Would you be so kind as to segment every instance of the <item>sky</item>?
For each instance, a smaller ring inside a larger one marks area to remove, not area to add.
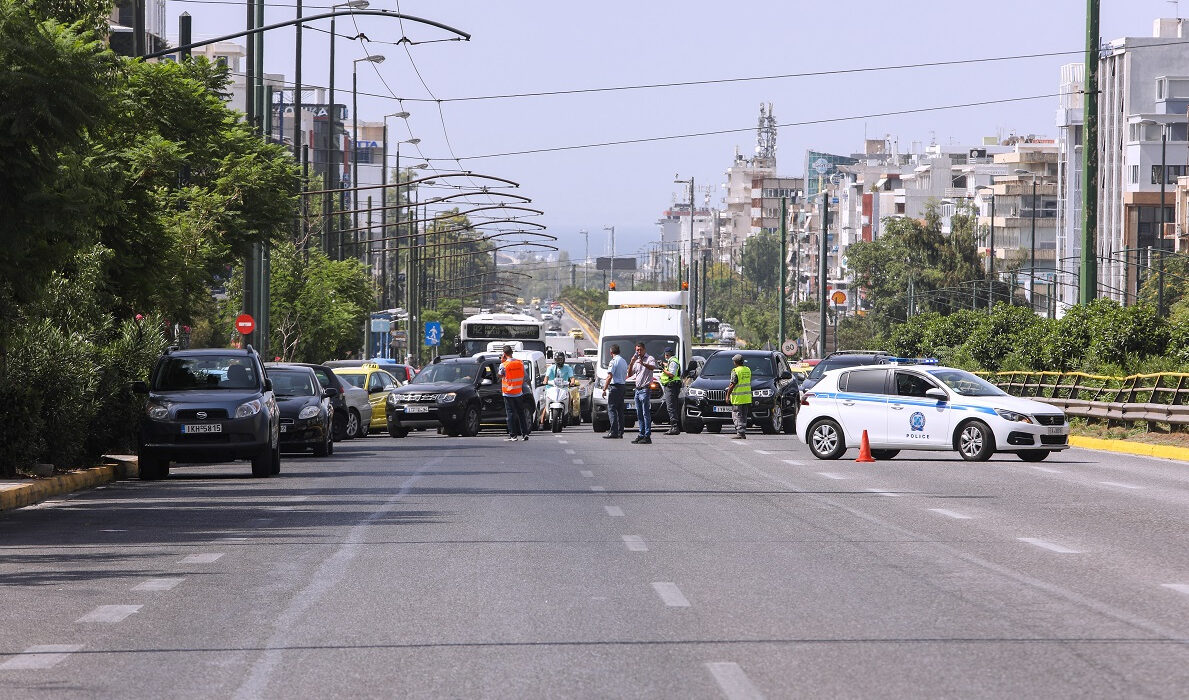
[[[712,206],[721,206],[725,173],[737,151],[752,154],[760,103],[772,102],[778,125],[777,158],[780,176],[802,176],[807,148],[845,154],[861,151],[864,137],[897,139],[904,151],[915,141],[978,145],[984,136],[1055,135],[1056,96],[898,116],[870,116],[890,112],[1057,94],[1060,65],[1083,60],[1086,0],[998,0],[992,3],[955,3],[944,0],[809,2],[802,0],[705,0],[581,3],[568,1],[372,0],[371,7],[434,20],[471,34],[471,40],[395,45],[403,35],[416,42],[449,38],[450,33],[414,22],[374,16],[338,20],[336,91],[350,89],[352,59],[375,53],[387,57],[383,64],[359,63],[359,92],[385,96],[358,98],[361,120],[408,110],[407,130],[392,119],[391,138],[421,138],[418,154],[443,171],[462,169],[513,179],[546,215],[537,218],[575,259],[584,256],[582,229],[589,231],[591,255],[606,251],[608,226],[616,226],[616,254],[629,256],[658,238],[657,219],[676,197],[685,200],[687,190],[673,179],[695,177],[700,203],[710,185]],[[763,76],[1046,53],[1071,52],[1067,55],[944,66],[687,86],[505,99],[450,101],[464,97]],[[167,0],[167,31],[173,41],[180,12],[191,13],[195,41],[245,29],[245,3],[238,0]],[[1154,18],[1177,16],[1176,3],[1160,0],[1102,0],[1101,33],[1104,41],[1125,36],[1150,36]],[[324,87],[328,79],[329,34],[307,30],[303,36],[303,84]],[[270,31],[265,40],[265,71],[294,77],[294,29]],[[738,133],[531,154],[480,157],[511,152],[729,129],[746,129]],[[266,24],[294,19],[295,0],[266,0]],[[304,16],[324,12],[330,0],[315,0],[304,5]],[[360,31],[371,41],[349,40]],[[329,19],[310,25],[329,29]]]

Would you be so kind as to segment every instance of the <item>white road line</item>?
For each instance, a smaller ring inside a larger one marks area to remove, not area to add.
[[[805,466],[802,461],[786,459],[787,460],[782,460],[784,463],[795,466]]]
[[[753,451],[758,454],[765,455],[769,455],[773,454],[772,452],[764,450],[757,449]]]
[[[569,441],[565,440],[560,440],[559,438],[558,443],[559,444],[569,444]]]
[[[658,595],[667,606],[672,607],[690,607],[690,603],[675,583],[669,582],[652,582],[652,586]]]
[[[606,488],[602,486],[591,486],[590,489],[593,492],[605,492]]]
[[[845,480],[851,477],[835,473],[827,472],[818,472],[818,476],[819,475],[825,478],[836,480]]]
[[[594,474],[593,475],[593,471],[587,470],[583,470],[581,471],[580,472],[581,476],[587,478],[593,478]]]
[[[648,548],[642,537],[635,535],[623,535],[622,540],[629,551],[638,552],[647,552]]]
[[[84,645],[51,644],[49,645],[35,645],[25,649],[0,665],[0,670],[30,670],[51,668],[67,658],[71,654],[82,649]]]
[[[1137,490],[1141,490],[1145,487],[1118,482],[1104,481],[1097,482],[1102,485],[1126,489]]]
[[[212,563],[216,561],[224,555],[223,553],[200,553],[196,554],[192,554],[185,557],[178,562],[180,564],[203,564]]]
[[[624,511],[620,507],[616,506],[603,506],[608,515],[612,517],[624,517]]]
[[[572,455],[576,454],[575,450],[571,449],[566,449],[565,452],[568,455]]]
[[[125,529],[102,529],[104,530],[100,530],[100,532],[108,533],[127,532],[127,530]]]
[[[899,497],[902,495],[899,493],[891,492],[886,490],[871,488],[869,488],[864,491],[870,492],[876,495],[888,497]]]
[[[1160,584],[1164,587],[1176,591],[1180,593],[1189,595],[1189,584],[1182,584],[1171,583],[1167,584]]]
[[[971,516],[965,515],[951,510],[936,508],[928,509],[928,510],[953,519],[971,519]]]
[[[1052,473],[1056,474],[1063,473],[1062,471],[1050,468],[1035,466],[1032,469],[1046,473]]]
[[[584,460],[582,459],[573,459],[572,462],[576,465],[580,465],[584,464]]]
[[[88,623],[92,622],[111,623],[117,623],[138,612],[142,605],[101,605],[91,612],[76,620],[76,623]]]
[[[131,591],[144,592],[170,591],[183,581],[183,578],[157,578],[155,579],[149,579],[133,587]]]
[[[298,502],[305,501],[309,499],[309,495],[302,495],[298,496],[288,496],[279,498],[278,500],[285,501],[289,501]]]
[[[238,542],[247,541],[250,539],[247,537],[221,537],[214,540],[217,542]]]
[[[1018,540],[1053,552],[1065,554],[1072,554],[1083,553],[1080,551],[1067,548],[1058,544],[1035,538],[1017,538]]]
[[[765,697],[753,684],[738,664],[733,662],[707,662],[706,666],[724,695],[729,700],[761,700]]]

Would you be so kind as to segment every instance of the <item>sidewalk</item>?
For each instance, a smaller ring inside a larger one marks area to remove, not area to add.
[[[0,512],[25,507],[62,494],[93,487],[111,481],[139,477],[139,472],[136,457],[127,455],[110,455],[106,457],[115,463],[41,479],[24,479],[0,481]]]
[[[1189,461],[1189,448],[1167,445],[1151,444],[1125,440],[1095,438],[1076,436],[1070,436],[1069,441],[1071,446],[1081,448],[1135,455],[1183,461]]]

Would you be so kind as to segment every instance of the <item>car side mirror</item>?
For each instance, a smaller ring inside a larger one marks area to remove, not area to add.
[[[554,356],[554,351],[552,347],[547,347],[545,354],[546,358],[551,360]]]
[[[273,385],[270,379],[266,378],[264,381],[264,391],[273,391]]]
[[[925,393],[925,397],[935,399],[939,401],[948,401],[948,396],[945,391],[939,388],[930,388]]]
[[[697,370],[697,361],[691,360],[687,365],[686,370],[687,376],[692,373],[696,374]]]
[[[369,388],[368,393],[371,394],[379,393],[385,389],[382,387],[373,387]]]
[[[793,378],[793,373],[789,370],[785,370],[781,373],[780,378],[782,380],[789,380]]]
[[[324,397],[329,398],[333,398],[338,396],[339,392],[337,388],[330,387],[332,388],[326,388],[323,393]]]
[[[149,393],[149,389],[147,383],[143,381],[132,381],[130,387],[134,393],[145,394]]]
[[[490,386],[494,383],[492,379],[488,378],[483,378],[480,382],[480,386]]]

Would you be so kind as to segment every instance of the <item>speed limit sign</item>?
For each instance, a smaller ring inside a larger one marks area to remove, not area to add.
[[[797,340],[793,339],[784,342],[781,347],[783,353],[790,356],[795,355],[799,349],[799,344]]]

